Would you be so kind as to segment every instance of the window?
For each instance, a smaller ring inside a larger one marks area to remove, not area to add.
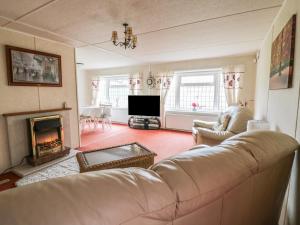
[[[126,108],[128,107],[128,97],[129,93],[128,80],[128,76],[126,75],[119,75],[121,76],[100,77],[100,83],[98,92],[98,96],[97,96],[101,104],[102,103],[108,103],[112,104],[113,107]]]
[[[173,111],[189,111],[212,112],[223,111],[227,106],[224,87],[223,82],[222,69],[212,69],[208,70],[186,71],[176,72],[169,91],[168,92],[166,102],[166,109]]]

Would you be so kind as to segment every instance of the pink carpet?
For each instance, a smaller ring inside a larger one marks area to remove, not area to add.
[[[106,128],[103,130],[99,128],[95,130],[90,130],[86,129],[81,136],[81,146],[80,150],[85,151],[103,148],[135,142],[137,142],[148,148],[150,150],[158,154],[155,158],[155,162],[159,161],[163,159],[187,150],[193,146],[193,141],[191,133],[187,132],[174,131],[168,130],[142,130],[132,129],[125,125],[113,124],[111,130],[110,128]]]

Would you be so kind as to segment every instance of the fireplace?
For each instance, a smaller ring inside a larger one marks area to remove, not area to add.
[[[69,154],[70,148],[65,147],[64,144],[63,120],[61,115],[53,115],[51,116],[39,117],[31,118],[27,119],[28,122],[30,150],[30,155],[28,158],[29,163],[35,166],[52,160],[63,156]]]

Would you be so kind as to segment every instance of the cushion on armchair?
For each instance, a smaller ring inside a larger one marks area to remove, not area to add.
[[[231,118],[230,114],[225,112],[226,113],[221,113],[218,120],[217,124],[214,125],[212,129],[215,131],[225,131],[227,128]]]
[[[231,114],[231,120],[230,120],[228,125],[227,130],[235,134],[238,134],[243,132],[247,130],[247,121],[253,119],[251,111],[247,108],[238,107],[237,110],[232,113]]]

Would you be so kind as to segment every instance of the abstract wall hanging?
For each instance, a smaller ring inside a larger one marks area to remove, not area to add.
[[[296,15],[293,15],[292,17],[284,27],[282,31],[278,35],[272,44],[271,61],[271,68],[269,84],[269,89],[273,90],[278,89],[292,88],[293,76],[294,58],[295,46],[296,24]]]

